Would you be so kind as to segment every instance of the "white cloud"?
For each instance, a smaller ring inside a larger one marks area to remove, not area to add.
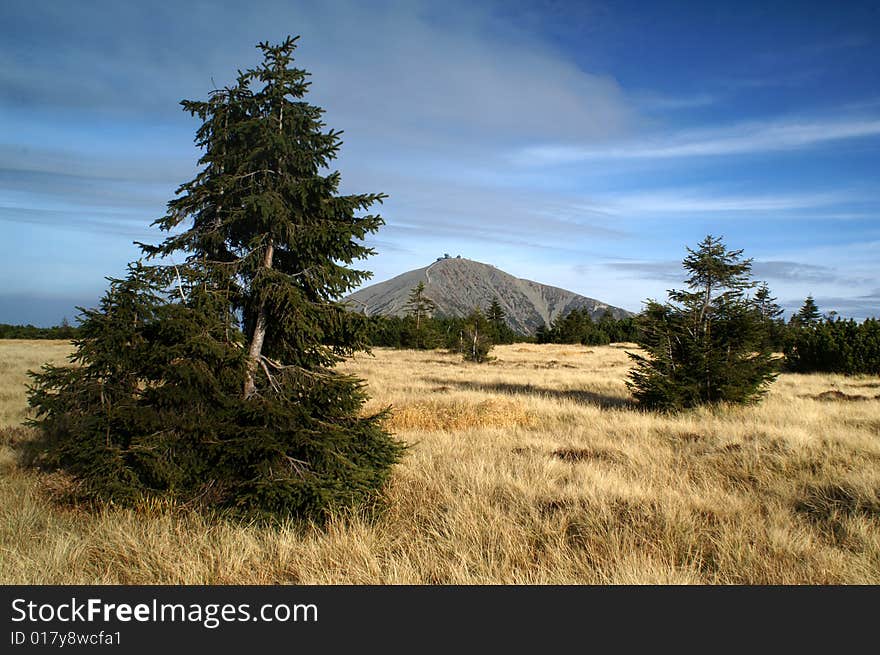
[[[689,95],[670,95],[653,92],[636,93],[634,98],[643,109],[650,111],[668,111],[710,106],[719,102],[723,97],[719,94],[703,92]]]
[[[215,12],[207,26],[201,7],[155,2],[151,6],[97,1],[72,12],[54,4],[11,13],[10,24],[39,23],[41,27],[29,41],[10,40],[0,52],[0,82],[9,91],[0,98],[0,107],[25,106],[42,110],[71,109],[105,115],[172,118],[180,115],[179,99],[203,97],[211,88],[231,82],[237,70],[259,63],[258,40],[279,41],[287,34],[301,34],[295,62],[313,74],[309,100],[327,108],[330,127],[367,130],[377,135],[401,137],[429,136],[430,145],[449,140],[537,139],[567,135],[586,141],[621,133],[633,118],[627,99],[613,78],[585,71],[540,39],[499,22],[490,8],[463,2],[448,4],[441,21],[432,2],[363,3],[343,0],[323,2],[268,0],[258,10],[237,4]],[[116,30],[117,26],[147,25],[161,23],[164,29]],[[169,48],[166,39],[183,34]]]
[[[646,136],[637,141],[628,141],[615,146],[594,147],[581,145],[551,144],[526,148],[514,153],[513,159],[520,164],[544,165],[563,164],[596,159],[655,159],[734,155],[805,148],[845,139],[872,137],[880,135],[880,118],[859,118],[846,120],[797,120],[743,123],[727,127],[683,130],[667,135]]]
[[[672,189],[652,192],[636,192],[600,198],[581,205],[582,210],[624,216],[637,216],[655,214],[675,214],[721,212],[782,212],[829,207],[859,200],[859,196],[846,192],[811,193],[763,195],[745,194],[736,195],[698,189]]]

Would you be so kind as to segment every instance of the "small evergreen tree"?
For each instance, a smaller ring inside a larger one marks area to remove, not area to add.
[[[617,341],[617,332],[616,325],[617,321],[614,319],[613,315],[609,309],[605,309],[602,314],[597,324],[597,328],[606,334],[608,338],[608,342]]]
[[[621,340],[623,336],[631,336],[631,319],[623,319],[623,322],[615,321],[610,312],[606,311],[599,322],[595,322],[588,308],[582,308],[574,308],[565,314],[561,314],[554,319],[549,328],[545,325],[537,330],[536,337],[538,343],[552,343],[594,345],[606,345],[612,341]]]
[[[777,298],[771,297],[769,288],[766,282],[761,282],[755,291],[754,302],[765,331],[765,346],[777,350],[782,348],[785,333],[782,317],[784,309],[776,303]]]
[[[350,311],[337,299],[370,275],[349,265],[373,253],[360,242],[384,223],[378,215],[358,215],[385,196],[381,194],[339,195],[340,174],[324,171],[340,148],[339,132],[324,129],[321,109],[305,101],[307,72],[292,66],[296,38],[277,45],[259,44],[264,59],[258,67],[239,73],[235,85],[213,93],[207,101],[183,101],[183,108],[203,121],[195,139],[204,152],[197,177],[181,186],[157,227],[173,233],[158,246],[140,244],[149,257],[185,255],[181,266],[133,264],[124,280],[112,280],[99,309],[85,311],[71,367],[48,367],[35,376],[30,401],[39,415],[33,423],[43,433],[43,460],[69,470],[97,497],[129,501],[148,495],[165,494],[249,512],[320,519],[335,508],[373,501],[403,449],[382,427],[383,413],[362,417],[364,382],[333,369],[344,356],[366,347],[369,317]]]
[[[618,342],[632,342],[635,338],[636,333],[634,320],[630,317],[615,319],[610,311],[606,309],[603,314],[598,323],[598,329],[606,335],[608,339],[607,343]]]
[[[807,327],[818,324],[821,320],[822,316],[812,296],[808,295],[798,313],[792,317],[792,324],[796,327]]]
[[[419,349],[426,349],[433,348],[436,344],[436,336],[429,321],[436,309],[436,304],[425,295],[425,283],[421,281],[410,292],[407,302],[404,306],[407,316],[411,318],[413,326],[412,334],[410,338],[413,347]]]
[[[552,327],[544,323],[536,328],[535,337],[535,341],[539,344],[552,343]]]
[[[462,347],[464,360],[482,364],[490,360],[489,352],[493,346],[490,336],[492,329],[491,324],[479,309],[474,309],[465,320],[462,335]]]
[[[425,319],[431,317],[436,309],[436,304],[429,298],[425,294],[425,284],[421,280],[410,292],[407,302],[404,307],[408,314],[414,317],[419,324]]]
[[[486,312],[486,316],[491,328],[490,338],[494,344],[509,344],[514,342],[516,335],[507,323],[506,318],[506,314],[497,297],[493,297],[490,305]]]
[[[761,282],[758,286],[755,293],[754,301],[762,320],[767,321],[777,320],[782,315],[784,310],[776,303],[777,298],[770,296],[770,291],[766,282]]]
[[[640,332],[637,342],[649,355],[629,354],[635,364],[626,383],[640,403],[649,408],[674,410],[721,402],[743,403],[757,401],[775,377],[771,352],[764,346],[765,332],[760,316],[753,303],[746,298],[745,291],[755,285],[750,280],[751,260],[742,258],[742,250],[728,251],[722,241],[709,235],[701,242],[696,250],[689,249],[683,264],[690,276],[685,280],[690,290],[670,290],[668,302],[663,304],[650,300],[638,320]]]
[[[582,312],[584,316],[583,326],[580,341],[581,345],[607,345],[610,341],[610,337],[606,330],[608,326],[593,321],[588,310],[583,307]]]
[[[485,315],[490,324],[495,328],[496,332],[500,326],[504,324],[506,315],[498,300],[497,296],[492,298],[492,299]]]

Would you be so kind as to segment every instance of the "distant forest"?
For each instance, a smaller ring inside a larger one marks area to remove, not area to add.
[[[26,325],[16,325],[0,323],[0,339],[71,339],[76,337],[78,333],[78,328],[71,326],[65,318],[60,325],[49,327],[39,327],[28,324]]]
[[[370,318],[369,340],[371,346],[410,349],[446,348],[458,352],[464,351],[468,333],[473,335],[476,327],[491,345],[524,342],[593,345],[640,341],[640,331],[644,328],[642,315],[615,320],[607,311],[599,320],[594,320],[587,309],[574,309],[538,329],[534,336],[519,334],[509,329],[497,301],[485,310],[476,309],[467,317],[447,317],[430,315],[430,301],[419,300],[417,287],[414,291],[407,316],[375,316]],[[794,372],[825,372],[849,375],[862,374],[880,374],[880,320],[871,317],[860,323],[852,319],[843,319],[832,312],[823,316],[812,297],[807,297],[799,311],[787,322],[783,321],[781,309],[764,285],[752,301],[752,310],[763,327],[765,346],[785,356],[779,360],[780,368]]]
[[[554,321],[548,326],[543,326],[533,335],[517,333],[508,326],[502,317],[497,319],[489,312],[476,310],[466,317],[430,316],[417,321],[414,316],[375,316],[370,319],[370,345],[380,347],[423,349],[440,348],[456,349],[469,324],[482,319],[486,325],[485,332],[494,345],[526,342],[595,345],[633,341],[636,330],[633,317],[616,320],[608,314],[599,321],[593,321],[588,311],[576,309]]]

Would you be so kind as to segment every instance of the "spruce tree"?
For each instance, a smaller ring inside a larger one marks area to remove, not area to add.
[[[433,347],[436,341],[435,336],[428,322],[436,309],[436,304],[425,295],[425,287],[424,282],[420,281],[417,286],[412,289],[404,306],[407,316],[411,318],[414,324],[414,330],[412,339],[414,347],[418,349],[424,349]]]
[[[462,332],[462,347],[464,360],[478,363],[484,363],[491,360],[489,353],[493,346],[491,338],[492,325],[477,307],[466,317]]]
[[[798,313],[792,317],[792,322],[795,327],[809,327],[818,324],[821,320],[822,316],[812,296],[808,295]]]
[[[488,321],[497,327],[504,323],[506,315],[497,297],[493,297],[487,310],[485,315]]]
[[[777,320],[782,315],[784,310],[776,303],[777,298],[771,297],[769,288],[766,282],[761,282],[757,287],[754,298],[755,305],[761,317],[765,321]]]
[[[421,321],[432,316],[436,308],[435,303],[425,295],[425,283],[420,281],[410,292],[407,302],[404,307],[409,316],[413,316],[420,326]]]
[[[493,297],[485,316],[489,323],[491,328],[490,338],[494,344],[504,344],[513,343],[516,336],[514,332],[507,323],[506,318],[506,314],[497,297]]]
[[[553,332],[552,328],[546,322],[536,328],[535,335],[535,340],[537,344],[553,343]]]
[[[211,94],[206,101],[182,101],[183,108],[202,121],[195,140],[203,151],[197,176],[181,186],[166,215],[153,224],[173,234],[157,245],[140,244],[148,258],[184,257],[180,266],[132,264],[127,279],[113,281],[100,309],[85,311],[72,367],[47,368],[35,378],[31,399],[44,440],[44,460],[67,469],[98,497],[129,500],[164,493],[187,501],[199,499],[243,511],[320,519],[335,508],[373,501],[403,449],[382,427],[383,413],[363,417],[364,382],[332,368],[345,356],[366,347],[368,317],[347,310],[338,299],[370,275],[349,265],[373,253],[361,241],[384,223],[379,215],[358,215],[385,196],[381,194],[339,195],[340,173],[326,170],[341,146],[340,132],[325,129],[321,109],[305,101],[308,73],[293,66],[296,38],[277,45],[258,44],[264,58],[258,67],[238,73],[235,84]]]
[[[721,240],[709,235],[701,242],[696,250],[689,249],[683,265],[690,275],[686,280],[689,290],[671,290],[666,304],[650,300],[638,320],[639,330],[638,343],[648,355],[630,354],[635,363],[627,384],[639,402],[649,408],[675,410],[722,402],[744,403],[758,401],[775,376],[773,360],[765,342],[765,331],[758,311],[745,295],[746,290],[755,285],[750,280],[751,260],[742,258],[742,250],[728,251]]]
[[[204,121],[196,140],[205,150],[203,171],[181,187],[180,197],[170,202],[168,215],[156,222],[162,230],[172,230],[191,218],[192,226],[181,234],[170,237],[157,248],[146,247],[151,255],[166,255],[185,250],[190,262],[202,264],[225,281],[234,309],[242,313],[246,337],[247,370],[242,392],[246,397],[256,393],[258,369],[276,360],[307,368],[329,366],[359,348],[361,320],[335,300],[368,278],[368,273],[348,267],[353,261],[374,254],[359,241],[384,223],[378,215],[354,216],[384,198],[383,194],[337,195],[340,173],[320,174],[338,154],[341,143],[339,131],[324,131],[323,110],[302,100],[308,89],[307,72],[292,66],[296,39],[290,38],[280,45],[259,44],[264,60],[259,67],[240,73],[235,86],[214,94],[208,101],[183,101],[184,108]]]
[[[781,318],[784,312],[783,308],[776,303],[777,298],[770,295],[770,291],[766,282],[761,282],[757,287],[753,301],[763,324],[766,336],[764,341],[768,347],[779,350],[783,347],[784,333],[784,324]]]

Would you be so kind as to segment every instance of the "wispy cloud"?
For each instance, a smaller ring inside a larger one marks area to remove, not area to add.
[[[773,64],[780,63],[787,64],[793,61],[821,60],[827,57],[829,53],[846,50],[860,49],[871,45],[872,41],[867,35],[859,33],[840,34],[833,38],[810,42],[797,47],[787,49],[783,51],[777,49],[754,54],[757,60]]]
[[[866,280],[853,278],[840,272],[832,267],[793,261],[752,261],[752,279],[773,282],[791,281],[805,283],[815,282],[824,283],[847,283],[864,284]],[[680,261],[663,260],[665,261],[615,261],[604,264],[609,268],[633,276],[645,279],[682,283],[686,273]]]
[[[750,92],[755,90],[803,87],[814,82],[827,72],[824,66],[812,65],[797,71],[793,70],[793,65],[789,64],[785,75],[776,74],[763,76],[730,77],[723,80],[717,80],[716,83],[723,84],[724,88],[733,93],[744,92]]]
[[[651,192],[633,192],[604,197],[589,201],[580,206],[585,210],[619,216],[632,216],[724,212],[782,212],[829,207],[861,200],[862,196],[850,192],[840,191],[821,193],[759,194],[737,194],[723,193],[705,189],[671,189]]]
[[[34,145],[33,141],[50,141],[52,134],[43,134],[23,140],[20,144],[0,143],[0,186],[5,187],[33,182],[45,188],[96,186],[108,183],[130,183],[173,186],[194,173],[197,151],[189,146],[189,134],[181,129],[181,140],[175,143],[176,149],[172,150],[156,142],[149,133],[125,134],[124,141],[132,150],[124,153],[116,151],[92,152],[73,144],[67,147],[49,147]],[[108,140],[100,135],[84,134],[81,140],[106,146]],[[11,141],[20,136],[11,131],[2,138]],[[154,128],[157,134],[162,132]]]
[[[605,264],[606,267],[626,276],[642,279],[681,283],[683,276],[683,270],[681,262],[673,261],[654,261],[652,262],[609,262]]]
[[[168,121],[180,115],[179,99],[204,96],[212,87],[230,82],[238,68],[259,62],[256,42],[302,33],[296,61],[314,74],[310,100],[326,107],[334,128],[368,127],[374,134],[401,138],[431,132],[435,141],[479,133],[479,139],[571,134],[588,139],[621,133],[633,116],[628,100],[613,77],[586,71],[533,35],[508,33],[494,21],[493,8],[453,1],[447,21],[432,20],[433,3],[290,2],[266,0],[258,11],[230,7],[213,15],[210,30],[204,29],[204,14],[197,6],[162,3],[147,5],[96,1],[73,11],[60,5],[19,3],[0,14],[14,28],[0,52],[0,107],[87,112],[93,115],[161,118]],[[112,30],[116,25],[141,25],[139,30]],[[75,29],[76,39],[58,40]],[[157,35],[173,40],[173,49]],[[28,38],[20,37],[18,30],[29,30]],[[216,34],[235,35],[219,40]]]
[[[846,139],[880,136],[880,119],[871,117],[843,120],[798,120],[743,123],[727,127],[683,130],[667,135],[646,136],[638,141],[628,141],[616,146],[600,147],[553,144],[529,147],[514,153],[514,160],[520,164],[543,165],[563,164],[596,159],[658,159],[736,155],[807,148]]]
[[[846,276],[842,276],[838,271],[831,267],[800,262],[778,261],[757,261],[753,263],[752,270],[754,278],[766,281],[822,282],[846,282],[850,281]]]
[[[634,98],[639,107],[648,111],[665,111],[698,108],[713,105],[720,101],[723,96],[719,94],[705,92],[687,95],[671,95],[654,92],[635,93]]]
[[[103,212],[103,216],[93,211],[82,210],[12,207],[0,205],[0,225],[6,223],[23,225],[46,226],[65,232],[75,232],[81,235],[95,234],[114,235],[145,241],[161,241],[162,235],[156,231],[149,230],[145,221],[138,217],[121,218],[115,212]]]

